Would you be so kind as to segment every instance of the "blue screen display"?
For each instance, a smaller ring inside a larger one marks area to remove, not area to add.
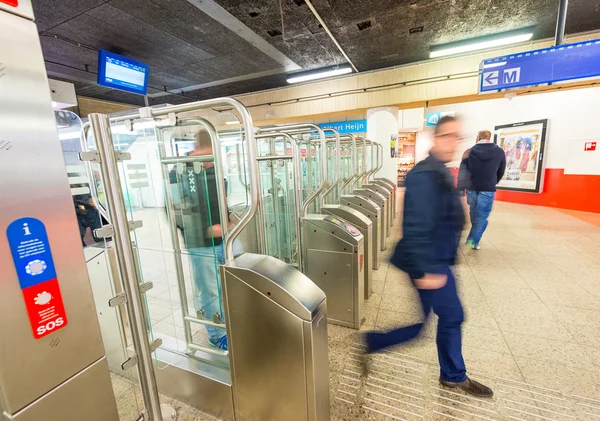
[[[98,84],[112,88],[125,91],[144,95],[147,93],[147,89],[149,70],[149,66],[137,61],[100,49],[98,61]]]

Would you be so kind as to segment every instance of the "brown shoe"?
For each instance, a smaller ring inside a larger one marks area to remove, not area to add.
[[[440,384],[446,387],[451,388],[455,388],[460,389],[469,394],[478,397],[489,398],[493,396],[493,391],[488,387],[476,381],[467,378],[464,382],[448,382],[441,379],[439,380]]]

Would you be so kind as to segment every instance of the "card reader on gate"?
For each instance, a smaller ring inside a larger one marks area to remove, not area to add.
[[[330,222],[343,229],[350,234],[355,237],[361,235],[360,231],[355,227],[349,223],[339,218],[332,215],[328,215],[323,219]]]

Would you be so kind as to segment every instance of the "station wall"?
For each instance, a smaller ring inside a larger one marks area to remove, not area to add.
[[[478,131],[483,130],[493,131],[495,126],[544,119],[548,119],[544,163],[545,169],[543,190],[540,194],[503,191],[498,192],[497,199],[511,202],[554,207],[600,213],[600,119],[597,114],[600,107],[600,90],[596,88],[588,88],[514,97],[510,100],[505,98],[426,108],[424,113],[453,111],[463,120],[465,136],[467,140],[457,155],[455,165],[457,167],[463,151],[473,145]],[[584,142],[597,141],[597,151],[584,151]],[[426,143],[430,142],[431,136],[430,130],[423,131],[418,141]]]

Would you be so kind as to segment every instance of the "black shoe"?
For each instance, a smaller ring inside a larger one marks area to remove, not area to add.
[[[453,388],[460,389],[470,395],[478,397],[489,398],[493,396],[493,391],[488,387],[476,381],[467,378],[464,382],[451,382],[445,381],[441,379],[439,381],[441,385],[449,388]]]

